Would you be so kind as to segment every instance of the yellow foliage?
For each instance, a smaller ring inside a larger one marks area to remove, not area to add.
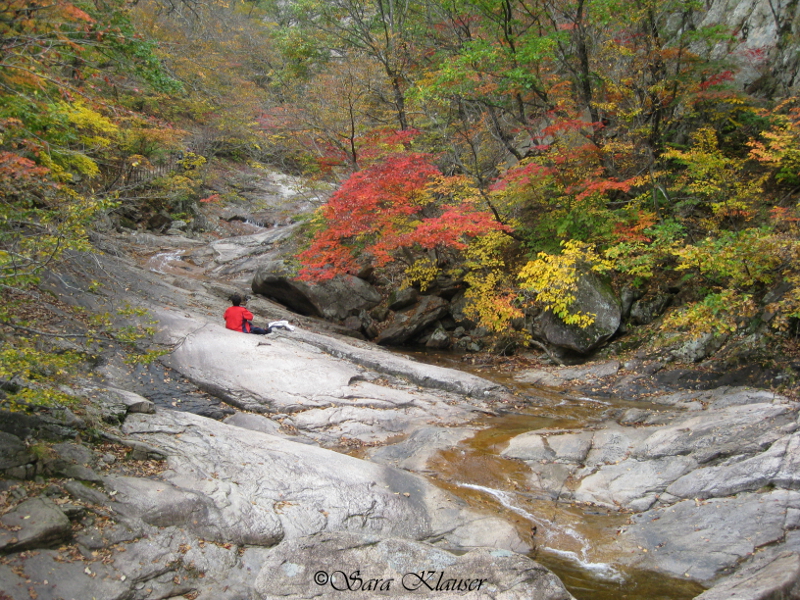
[[[67,352],[60,354],[43,351],[37,348],[34,342],[27,340],[17,340],[17,347],[7,345],[0,350],[0,379],[9,380],[16,376],[24,384],[19,391],[7,394],[3,404],[12,411],[20,410],[26,405],[49,406],[71,404],[77,402],[74,397],[55,388],[54,383],[63,382],[66,377],[82,359],[77,353]]]
[[[116,135],[119,131],[119,127],[111,120],[86,106],[83,101],[77,100],[70,104],[64,103],[59,103],[60,108],[68,118],[69,122],[78,128],[96,134]]]
[[[571,311],[571,307],[576,298],[577,286],[581,271],[587,268],[597,272],[605,272],[613,268],[613,262],[602,257],[590,246],[574,240],[562,242],[562,252],[555,256],[540,251],[536,260],[528,262],[521,270],[517,277],[521,280],[521,287],[536,294],[536,301],[546,309],[550,310],[567,324],[584,328],[594,324],[595,315]]]
[[[493,331],[503,331],[511,320],[522,316],[522,311],[515,304],[517,296],[512,287],[507,271],[504,256],[511,242],[511,238],[499,231],[494,231],[472,240],[464,253],[465,260],[464,267],[468,270],[463,280],[470,286],[465,295],[467,302],[465,311],[468,316],[478,319],[481,325]]]
[[[773,168],[776,180],[781,183],[796,184],[800,181],[800,112],[796,109],[790,110],[788,114],[779,114],[791,101],[788,101],[771,111],[760,111],[761,116],[768,116],[774,121],[771,129],[762,133],[763,142],[756,140],[752,140],[747,144],[750,148],[750,158],[767,165]]]
[[[688,151],[673,149],[664,153],[665,158],[674,160],[686,166],[686,171],[678,180],[679,184],[698,201],[707,203],[714,216],[707,224],[709,229],[715,229],[726,218],[742,218],[749,221],[754,215],[753,204],[763,192],[764,177],[752,178],[745,176],[745,160],[726,157],[719,148],[716,131],[709,127],[697,130],[692,137],[692,148]]]
[[[477,318],[481,325],[493,331],[498,332],[505,330],[512,319],[523,316],[522,311],[514,305],[517,295],[507,286],[507,278],[502,272],[492,271],[484,275],[469,274],[465,278],[470,287],[465,294],[467,302],[465,312],[468,316]]]
[[[428,287],[435,279],[439,272],[439,270],[434,261],[427,257],[423,257],[414,262],[411,266],[406,269],[405,274],[405,278],[401,286],[401,290],[407,288],[418,282],[421,291],[426,291]]]
[[[774,270],[798,247],[798,242],[775,235],[771,235],[761,229],[748,229],[738,232],[722,232],[718,238],[707,238],[695,244],[674,249],[673,254],[679,259],[678,271],[696,268],[704,275],[717,279],[726,278],[733,287],[748,287],[758,283],[772,284],[774,277]]]
[[[778,301],[766,306],[766,310],[774,314],[774,317],[770,324],[775,329],[779,331],[788,331],[790,324],[790,319],[800,319],[800,275],[796,274],[786,279],[793,287]]]

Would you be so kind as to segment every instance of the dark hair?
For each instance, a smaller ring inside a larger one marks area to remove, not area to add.
[[[238,306],[241,304],[242,298],[238,293],[234,293],[229,298],[231,302],[234,306]]]

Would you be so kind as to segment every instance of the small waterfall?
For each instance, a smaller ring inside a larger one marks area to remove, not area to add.
[[[472,489],[491,495],[506,508],[528,520],[537,527],[537,532],[544,535],[544,543],[539,545],[539,549],[562,557],[593,573],[597,578],[609,581],[622,582],[625,578],[617,569],[608,563],[594,562],[590,561],[588,556],[590,548],[590,544],[586,538],[569,526],[561,526],[536,516],[515,504],[510,493],[476,484],[458,483],[460,487]],[[579,552],[568,550],[553,549],[545,544],[558,534],[563,535],[574,540],[580,548]]]
[[[167,274],[166,270],[170,263],[181,260],[183,252],[182,250],[175,250],[167,252],[162,252],[155,255],[150,258],[147,263],[147,267],[150,271],[162,274]]]

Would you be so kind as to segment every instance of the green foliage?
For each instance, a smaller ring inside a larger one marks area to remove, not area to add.
[[[577,278],[585,268],[612,271],[618,282],[662,288],[683,280],[684,311],[664,321],[667,327],[731,330],[766,292],[783,281],[795,286],[773,305],[775,327],[786,329],[799,312],[797,185],[800,181],[800,110],[792,97],[773,107],[732,90],[732,65],[715,59],[714,49],[738,39],[722,27],[676,27],[677,20],[699,23],[705,5],[694,0],[590,0],[578,3],[533,3],[520,0],[428,0],[411,4],[387,0],[266,0],[175,4],[166,12],[160,2],[11,0],[0,8],[0,38],[15,42],[0,51],[0,285],[25,289],[66,249],[87,249],[87,228],[100,213],[115,210],[142,221],[158,213],[190,217],[207,172],[206,158],[221,156],[241,161],[271,162],[324,183],[347,181],[305,226],[304,276],[356,271],[368,262],[424,289],[441,273],[467,282],[470,314],[499,333],[519,316],[526,296],[578,326],[588,326],[593,316],[571,313]],[[148,328],[119,330],[116,338],[135,345]],[[157,169],[191,146],[174,169]],[[21,316],[6,306],[0,316],[10,323]],[[95,324],[95,336],[108,329],[110,317]],[[159,174],[132,184],[131,173]]]
[[[616,268],[621,272],[633,278],[636,285],[640,285],[644,281],[654,277],[674,262],[675,252],[681,248],[685,234],[685,228],[676,220],[668,219],[643,230],[645,238],[631,241],[624,241],[612,246],[606,250],[606,256],[615,262]]]

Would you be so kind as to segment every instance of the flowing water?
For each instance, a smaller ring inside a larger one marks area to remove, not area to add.
[[[410,355],[416,360],[469,371],[502,384],[519,394],[520,402],[507,414],[485,417],[475,425],[480,428],[473,437],[452,448],[441,451],[427,465],[432,481],[463,499],[474,508],[500,514],[517,528],[523,538],[531,540],[534,547],[531,556],[555,572],[578,600],[689,600],[704,591],[699,584],[650,572],[625,568],[616,563],[614,554],[609,550],[620,527],[626,524],[630,514],[572,503],[536,487],[530,468],[522,461],[504,458],[500,454],[512,437],[528,431],[549,428],[583,429],[602,422],[604,412],[612,408],[656,408],[646,403],[626,401],[621,399],[598,400],[517,383],[510,376],[462,362],[458,355],[426,352]]]
[[[160,252],[155,254],[148,259],[146,266],[147,269],[151,271],[162,274],[166,274],[170,273],[174,270],[176,262],[181,261],[184,251],[182,250],[169,250],[171,251]]]

